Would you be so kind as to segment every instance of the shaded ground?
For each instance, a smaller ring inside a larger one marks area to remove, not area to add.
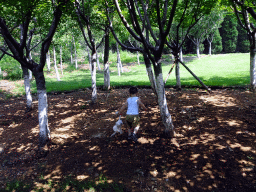
[[[5,186],[6,182],[15,179],[22,179],[39,186],[44,186],[43,180],[51,179],[57,181],[69,176],[73,177],[78,180],[98,179],[101,175],[105,176],[109,182],[123,183],[127,191],[256,191],[256,151],[255,147],[256,103],[255,95],[246,91],[234,90],[216,90],[210,95],[201,90],[183,90],[179,92],[172,89],[167,89],[167,98],[170,111],[172,115],[177,134],[174,139],[168,139],[161,136],[163,125],[160,120],[156,99],[151,90],[147,89],[140,89],[139,95],[149,110],[141,113],[141,127],[137,144],[127,140],[127,133],[110,138],[109,137],[113,132],[112,127],[119,118],[114,115],[128,96],[128,89],[112,90],[108,92],[99,91],[98,102],[93,108],[89,103],[91,93],[89,89],[84,91],[56,95],[52,94],[48,96],[49,107],[48,111],[52,140],[52,145],[48,145],[48,152],[43,156],[37,156],[36,151],[38,140],[37,100],[33,98],[34,110],[29,114],[25,114],[25,98],[12,98],[8,100],[1,99],[0,118],[0,173],[1,186]]]

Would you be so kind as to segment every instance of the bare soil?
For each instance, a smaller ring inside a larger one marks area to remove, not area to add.
[[[102,174],[106,177],[108,182],[124,183],[126,191],[256,191],[256,129],[256,99],[254,94],[243,90],[222,89],[216,90],[209,94],[199,89],[178,91],[171,89],[166,90],[169,109],[174,122],[176,134],[174,138],[167,138],[162,135],[164,128],[160,116],[156,98],[150,89],[139,89],[139,96],[148,109],[148,112],[141,112],[141,126],[138,135],[138,144],[127,140],[127,134],[125,126],[123,126],[124,134],[118,134],[111,138],[113,127],[118,118],[115,114],[128,97],[128,89],[115,89],[108,92],[98,91],[98,104],[90,106],[91,91],[89,89],[65,94],[48,94],[48,115],[52,141],[45,149],[46,153],[38,156],[37,149],[39,128],[38,124],[37,103],[36,97],[33,97],[33,111],[25,114],[25,97],[5,99],[0,96],[0,174],[1,187],[5,186],[6,182],[15,179],[24,180],[39,186],[43,186],[42,180],[52,179],[58,182],[69,175],[78,180],[97,180]]]

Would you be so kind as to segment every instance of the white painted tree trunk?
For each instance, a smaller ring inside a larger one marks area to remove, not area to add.
[[[77,54],[76,46],[75,41],[73,36],[74,47],[75,61],[75,66],[76,70],[78,67]]]
[[[208,53],[211,57],[212,47],[212,42],[211,41],[207,41],[209,42],[209,53]]]
[[[45,142],[50,139],[50,131],[48,125],[48,112],[47,95],[46,90],[37,90],[38,98],[38,108],[39,126],[39,145],[40,147],[45,145]]]
[[[156,93],[156,83],[152,68],[151,66],[147,67],[146,68],[147,73],[151,86],[153,91]]]
[[[109,66],[109,62],[106,62],[104,65],[104,88],[107,90],[111,89],[110,88],[110,75]]]
[[[197,58],[200,58],[200,43],[197,43],[196,46]]]
[[[87,44],[86,49],[88,56],[89,65],[90,71],[92,70],[91,67],[92,64],[90,63],[92,63],[91,58],[91,57],[88,45]]]
[[[99,72],[101,69],[99,59],[99,57],[97,51],[96,51],[97,65]]]
[[[156,89],[158,98],[158,102],[160,110],[160,114],[162,119],[162,121],[165,127],[165,133],[168,135],[172,136],[175,134],[174,129],[173,121],[168,109],[167,103],[164,86],[163,77],[162,72],[158,72],[160,73],[156,74],[156,84],[157,88]]]
[[[120,52],[118,47],[118,43],[116,43],[117,53],[117,62],[118,74],[120,77],[120,72],[123,73],[123,69],[121,61]]]
[[[24,85],[26,96],[26,112],[28,112],[32,110],[32,97],[30,88],[31,88],[29,76],[29,72],[30,70],[28,68],[22,67],[24,81]]]
[[[73,47],[72,43],[74,42],[71,42],[71,46],[70,53],[71,54],[70,57],[71,64],[73,64],[73,49],[72,45]],[[73,40],[73,39],[72,38],[72,40]]]
[[[28,69],[29,75],[29,80],[32,80],[32,74],[31,70]],[[31,50],[29,53],[29,59],[32,60]]]
[[[92,56],[91,69],[91,73],[92,89],[92,104],[96,103],[97,98],[97,94],[96,79],[96,51],[94,54],[92,51]]]
[[[182,62],[183,62],[183,52],[182,47],[180,50],[179,57]]]
[[[139,52],[137,50],[137,60],[139,66],[140,64]]]
[[[48,51],[46,55],[46,60],[48,71],[50,71],[50,52]]]
[[[256,50],[256,49],[252,48],[250,48],[250,88],[254,93],[256,90],[256,52],[255,54]]]
[[[176,79],[176,85],[178,90],[182,89],[181,88],[180,72],[180,66],[178,61],[177,61],[175,69]]]
[[[56,57],[55,46],[53,46],[53,50],[54,60],[54,66],[56,75],[57,81],[60,81],[59,72],[58,71]]]
[[[62,56],[62,44],[60,47],[60,63],[61,73],[63,76],[63,69]]]

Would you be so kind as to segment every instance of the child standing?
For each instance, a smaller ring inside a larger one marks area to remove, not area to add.
[[[144,105],[141,101],[139,97],[137,96],[138,90],[136,87],[131,87],[129,90],[130,96],[121,108],[119,112],[119,113],[122,117],[124,110],[127,109],[126,116],[126,123],[128,127],[128,139],[131,139],[135,141],[136,143],[137,139],[136,135],[139,129],[139,123],[140,119],[139,114],[139,107],[140,107],[146,111],[146,107]],[[133,133],[132,134],[132,129],[134,129]]]

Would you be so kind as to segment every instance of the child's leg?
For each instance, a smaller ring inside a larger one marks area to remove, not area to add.
[[[132,133],[137,134],[138,131],[140,127],[139,123],[140,119],[139,116],[136,116],[135,118],[134,116],[133,127],[135,127],[134,130],[134,132]]]
[[[132,131],[129,127],[128,131],[128,135],[129,137],[132,133]]]
[[[128,136],[131,136],[132,132],[132,125],[131,116],[127,115],[126,118],[126,122],[128,129]]]
[[[140,127],[138,126],[134,128],[134,132],[132,133],[137,134],[138,131]]]

